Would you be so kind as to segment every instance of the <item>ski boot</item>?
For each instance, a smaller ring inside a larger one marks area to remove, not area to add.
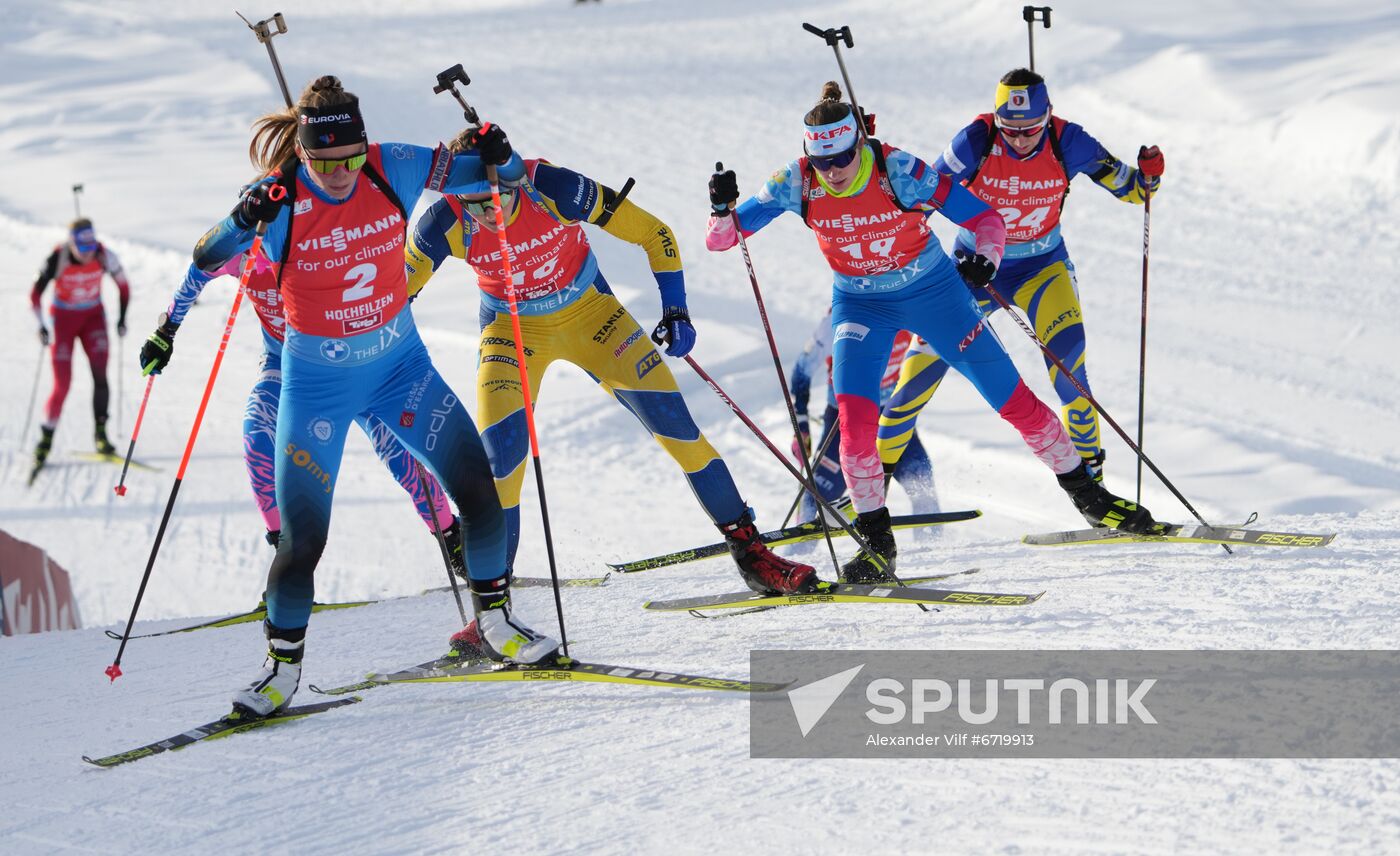
[[[29,478],[29,485],[33,483],[39,472],[43,468],[50,453],[55,429],[50,427],[41,426],[41,437],[35,449],[33,466]]]
[[[1101,449],[1094,455],[1083,459],[1094,481],[1102,483],[1103,479],[1103,467],[1107,453]]]
[[[461,533],[461,527],[460,518],[454,517],[453,523],[446,529],[442,531],[442,535],[452,572],[459,578],[463,580],[468,580],[468,575],[465,563]]]
[[[863,549],[841,567],[841,581],[850,584],[876,584],[896,582],[895,569],[897,547],[891,526],[889,510],[883,506],[873,511],[860,514],[855,519],[855,529],[870,547],[870,551]]]
[[[1155,534],[1166,528],[1155,521],[1147,509],[1110,493],[1096,480],[1086,464],[1082,461],[1077,468],[1069,473],[1056,476],[1060,484],[1084,518],[1092,527],[1115,529],[1135,534]]]
[[[286,630],[264,622],[269,643],[267,657],[259,673],[247,687],[239,691],[233,698],[234,711],[242,715],[259,718],[268,716],[287,707],[299,687],[304,649],[305,628]]]
[[[468,644],[477,646],[483,655],[495,661],[529,665],[552,662],[558,653],[559,643],[549,637],[535,632],[513,615],[510,603],[508,578],[504,576],[496,580],[486,581],[472,580],[470,584],[476,618],[451,638],[453,650],[461,652],[465,657]]]
[[[811,566],[794,562],[774,554],[760,538],[750,511],[746,510],[737,521],[718,526],[746,585],[754,591],[763,594],[797,594],[816,592],[823,584]]]
[[[117,451],[106,435],[106,425],[105,421],[98,421],[95,425],[95,433],[94,437],[96,450],[98,454],[109,456],[115,456]]]

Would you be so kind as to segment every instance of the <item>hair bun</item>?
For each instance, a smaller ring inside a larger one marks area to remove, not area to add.
[[[839,84],[834,81],[828,81],[823,86],[821,94],[821,100],[841,101],[842,93]]]
[[[312,91],[342,90],[343,86],[339,78],[333,75],[325,75],[316,79],[311,86]]]

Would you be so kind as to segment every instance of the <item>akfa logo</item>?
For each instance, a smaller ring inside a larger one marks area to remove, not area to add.
[[[350,352],[350,348],[348,344],[342,340],[331,338],[322,342],[319,349],[323,357],[330,362],[335,363],[341,362],[347,358]]]

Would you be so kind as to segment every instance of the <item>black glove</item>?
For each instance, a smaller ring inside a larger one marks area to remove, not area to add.
[[[140,352],[139,358],[143,376],[160,373],[168,364],[173,353],[173,341],[178,325],[165,321],[151,335],[143,345]]]
[[[489,122],[472,132],[470,139],[472,149],[476,151],[484,164],[498,166],[502,166],[511,160],[513,150],[504,130],[498,125]]]
[[[284,204],[287,194],[285,189],[271,180],[266,180],[255,184],[247,190],[231,213],[236,225],[245,230],[251,229],[259,223],[270,222],[276,218]]]
[[[657,344],[666,346],[665,353],[669,356],[683,358],[690,352],[696,342],[696,332],[685,307],[669,306],[664,309],[663,316],[651,335],[652,340]]]
[[[955,253],[957,271],[969,284],[979,287],[985,287],[992,281],[996,274],[996,267],[991,260],[979,253],[970,255],[958,249]]]
[[[713,173],[709,181],[709,195],[713,213],[721,216],[729,214],[732,204],[738,200],[739,196],[736,173],[732,170],[724,170]]]
[[[41,346],[47,347],[50,343],[51,339],[50,336],[50,332],[47,327],[40,325],[38,332],[39,338],[41,342]]]

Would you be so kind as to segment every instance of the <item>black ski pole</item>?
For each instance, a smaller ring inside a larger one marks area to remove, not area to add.
[[[421,462],[414,458],[415,471],[422,491],[424,495],[424,501],[432,519],[434,534],[440,548],[451,590],[460,614],[463,625],[467,625],[467,618],[456,575],[453,570],[448,548],[438,518],[437,511],[433,502],[433,496],[427,476]],[[464,563],[465,561],[465,546],[464,548]]]
[[[803,29],[823,39],[833,49],[845,88],[845,93],[849,100],[857,120],[857,128],[860,146],[869,143],[864,112],[859,106],[842,55],[840,46],[843,42],[847,48],[853,48],[853,38],[848,24],[838,28],[823,29],[809,23],[803,23]]]
[[[1145,419],[1145,364],[1147,348],[1148,275],[1150,230],[1150,208],[1151,190],[1147,188],[1144,200],[1143,240],[1142,249],[1142,277],[1140,351],[1138,403],[1138,422],[1137,445],[1142,448]],[[1140,502],[1142,486],[1142,459],[1140,455],[1137,466],[1137,501]]]
[[[759,315],[769,346],[775,369],[794,435],[800,433],[795,409],[785,376],[781,359],[766,311],[756,274],[736,210],[730,209],[730,215],[750,280]],[[830,535],[829,527],[823,516],[818,514],[835,573],[839,576],[840,567]],[[804,454],[802,459],[807,482],[815,487],[815,479],[811,465]],[[724,172],[722,163],[717,162],[715,172]]]
[[[288,31],[281,12],[275,13],[273,17],[255,23],[251,22],[240,13],[235,12],[255,34],[259,42],[266,46],[272,65],[287,106],[291,107],[293,102],[286,81],[273,45],[273,38],[279,34],[284,34]],[[272,29],[269,24],[277,29]]]
[[[1051,25],[1051,6],[1040,7],[1027,5],[1022,8],[1023,20],[1027,23],[1028,35],[1030,70],[1035,71],[1034,46],[1034,23],[1038,21],[1042,22],[1045,28],[1049,29]]]
[[[84,185],[81,183],[72,184],[73,199],[75,208],[75,218],[82,218],[80,206],[80,197],[84,190]]]
[[[105,671],[112,682],[121,675],[120,662],[137,615],[173,510],[228,343],[249,278],[256,266],[250,262],[244,267],[240,280],[214,360],[160,524],[114,661]],[[267,227],[266,222],[260,222],[248,254],[250,259],[258,257]],[[285,198],[286,190],[278,185],[272,185],[268,195],[273,202]]]
[[[809,473],[813,473],[813,483],[815,484],[814,472],[817,465],[823,458],[837,434],[837,429],[826,430],[826,435],[820,446],[810,460],[811,464],[806,468]],[[800,488],[779,528],[786,528],[800,505],[802,497],[806,492],[805,485]]]
[[[547,507],[547,502],[528,374],[526,357],[513,276],[513,252],[507,236],[496,166],[486,165],[486,171],[494,204],[496,229],[502,259],[507,299],[509,305],[527,429],[540,504],[548,560],[561,637],[561,651],[568,657],[568,643],[563,612],[561,591]],[[450,91],[463,110],[464,118],[473,125],[481,125],[476,111],[465,100],[457,88],[458,81],[464,86],[471,84],[462,64],[458,63],[438,74],[434,94]]]
[[[811,493],[819,508],[819,517],[823,511],[831,515],[860,548],[888,570],[888,563],[877,553],[870,546],[850,522],[821,497],[815,485],[800,472],[720,386],[691,356],[687,355],[683,358],[695,372],[725,403],[730,409],[787,469],[789,473]],[[659,345],[664,345],[667,340],[656,331],[651,338]],[[907,585],[895,576],[893,581],[900,586]],[[925,612],[930,610],[923,604],[916,604]]]
[[[1205,526],[1211,526],[1166,476],[1150,459],[1069,369],[1039,338],[1027,322],[1014,312],[1010,302],[993,288],[987,287],[986,291],[1039,347],[1058,369],[1063,377],[1067,378],[1077,390],[1113,428],[1123,440],[1196,519]],[[1234,554],[1228,545],[1222,544],[1227,553]]]
[[[37,362],[28,405],[26,409],[26,421],[20,437],[19,445],[21,449],[25,446],[28,429],[32,422],[32,418],[37,397],[37,391],[42,373],[42,369],[45,362],[44,358],[49,346],[41,344],[39,358]]]

